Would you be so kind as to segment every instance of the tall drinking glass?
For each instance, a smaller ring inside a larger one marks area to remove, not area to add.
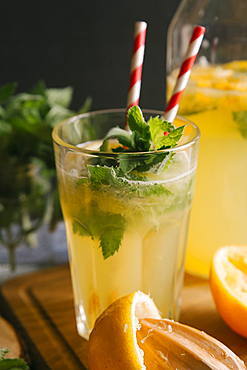
[[[82,336],[87,338],[99,314],[113,301],[119,297],[140,290],[151,295],[162,316],[177,320],[180,308],[180,294],[183,278],[187,231],[193,195],[198,154],[199,130],[193,123],[182,118],[177,118],[174,124],[178,126],[186,124],[183,136],[176,148],[149,152],[127,153],[123,156],[119,153],[109,152],[102,152],[98,150],[103,138],[110,128],[117,126],[124,128],[125,120],[125,110],[107,110],[79,115],[61,123],[53,130],[53,137],[61,204],[65,222],[78,332]],[[127,176],[118,176],[117,171],[119,161],[146,163],[151,160],[163,158],[150,172],[132,173],[132,177]],[[162,115],[162,112],[144,111],[145,120],[152,116]],[[110,145],[116,145],[114,141]]]

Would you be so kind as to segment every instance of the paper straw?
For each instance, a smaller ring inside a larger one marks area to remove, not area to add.
[[[181,66],[179,74],[170,100],[166,108],[164,115],[165,120],[170,121],[168,122],[173,122],[176,116],[181,98],[188,81],[191,71],[201,45],[205,31],[205,28],[197,25],[194,29],[187,51],[185,57]]]
[[[139,104],[140,91],[141,87],[141,81],[143,62],[144,57],[145,43],[147,23],[142,21],[141,22],[135,22],[134,43],[132,57],[131,61],[130,78],[130,82],[128,94],[127,99],[127,110],[133,106]]]

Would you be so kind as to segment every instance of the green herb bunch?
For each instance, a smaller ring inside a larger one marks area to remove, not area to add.
[[[73,87],[57,88],[47,88],[44,82],[40,80],[30,92],[16,93],[17,83],[11,83],[0,87],[0,243],[8,248],[13,247],[23,241],[26,235],[32,231],[26,216],[27,211],[32,216],[36,211],[40,216],[44,215],[44,194],[48,192],[50,199],[50,230],[54,229],[57,222],[62,219],[58,194],[55,171],[55,163],[51,133],[54,127],[60,122],[76,114],[85,112],[90,108],[91,98],[87,99],[80,110],[76,112],[69,108],[73,95]],[[22,230],[18,238],[11,236],[11,225],[13,223],[22,224]]]

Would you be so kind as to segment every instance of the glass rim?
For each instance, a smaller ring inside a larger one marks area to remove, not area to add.
[[[105,114],[118,113],[125,113],[127,109],[121,108],[112,108],[114,109],[109,109],[93,111],[88,112],[79,114],[66,119],[61,122],[54,127],[52,131],[52,136],[53,142],[60,146],[64,147],[78,153],[90,155],[117,157],[122,153],[114,152],[106,152],[88,149],[77,146],[66,142],[59,137],[58,132],[60,127],[64,126],[67,122],[71,122],[75,121],[79,119]],[[172,148],[140,152],[124,152],[125,155],[143,155],[158,154],[168,152],[182,151],[192,146],[197,142],[201,135],[199,127],[195,123],[184,117],[177,115],[176,118],[184,122],[185,125],[188,124],[192,126],[195,130],[195,134],[193,138],[184,143]],[[165,113],[162,111],[151,109],[142,109],[143,113],[159,115],[161,118]]]

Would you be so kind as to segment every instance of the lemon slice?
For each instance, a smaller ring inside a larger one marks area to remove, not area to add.
[[[212,294],[218,311],[222,318],[230,328],[239,334],[247,338],[247,246],[226,246],[217,250],[212,260],[210,276],[210,285]]]
[[[138,347],[136,333],[139,326],[139,319],[147,317],[160,318],[160,315],[152,299],[143,293],[139,291],[128,296],[124,296],[114,302],[104,311],[96,321],[94,328],[90,335],[88,349],[88,359],[89,369],[126,369],[124,370],[133,369],[146,369],[144,364],[143,351]]]

